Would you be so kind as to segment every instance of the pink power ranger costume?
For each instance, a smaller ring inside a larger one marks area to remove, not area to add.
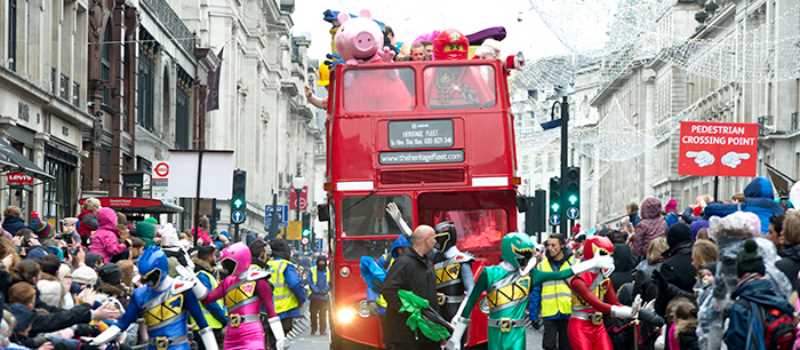
[[[221,254],[221,263],[223,267],[229,274],[208,296],[204,302],[208,304],[222,298],[228,311],[228,323],[225,330],[224,345],[224,350],[265,350],[264,344],[265,336],[259,315],[262,305],[266,311],[270,328],[275,336],[278,349],[284,349],[285,337],[280,320],[274,309],[272,288],[268,282],[269,272],[258,270],[249,270],[251,263],[251,252],[245,244],[240,242],[232,245],[224,249]]]

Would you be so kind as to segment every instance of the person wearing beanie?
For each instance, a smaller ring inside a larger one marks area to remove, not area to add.
[[[303,281],[298,272],[298,268],[291,260],[291,250],[286,240],[278,239],[270,242],[270,247],[272,252],[272,256],[268,263],[272,271],[269,281],[274,286],[273,295],[276,301],[275,306],[275,310],[279,315],[285,333],[291,337],[294,320],[303,317],[301,307],[306,302],[306,292]],[[269,337],[271,344],[275,337]]]
[[[641,258],[647,256],[647,248],[651,241],[666,234],[667,228],[665,219],[661,215],[661,203],[657,198],[649,197],[642,202],[640,211],[641,219],[639,223],[635,228],[635,233],[632,239],[634,243],[634,253]]]
[[[758,307],[758,312],[764,313],[768,312],[776,318],[785,316],[793,317],[794,307],[788,303],[786,298],[778,293],[775,284],[768,278],[764,277],[766,270],[764,260],[759,253],[758,244],[751,238],[744,243],[742,249],[736,254],[736,269],[738,276],[736,288],[730,297],[735,301],[731,307],[728,322],[728,326],[724,333],[723,339],[728,349],[752,349],[754,344],[756,349],[767,349],[766,330],[763,322],[757,322],[761,315],[754,315],[754,307]]]
[[[51,238],[51,229],[49,224],[40,218],[38,212],[33,212],[29,227],[37,236],[40,241],[43,241]]]
[[[219,273],[215,267],[217,263],[215,253],[217,248],[212,245],[198,247],[196,257],[193,258],[197,279],[209,290],[213,290],[218,286],[220,279]],[[208,304],[201,304],[201,308],[207,322],[219,344],[223,344],[223,331],[224,327],[227,322],[226,312],[222,300],[218,300]],[[270,328],[266,324],[265,328]]]
[[[655,311],[661,315],[665,314],[667,305],[672,299],[678,296],[693,297],[693,288],[696,282],[696,272],[692,264],[692,237],[691,228],[687,225],[683,223],[676,223],[670,227],[667,233],[667,242],[669,249],[662,254],[665,259],[663,264],[653,274],[654,281],[659,285],[659,293],[655,303]]]
[[[703,229],[707,229],[710,225],[709,221],[705,220],[696,220],[691,224],[690,228],[691,228],[692,239],[694,242],[697,238],[697,234]]]
[[[86,254],[85,261],[86,266],[87,266],[95,270],[99,269],[104,263],[104,259],[102,255],[92,252],[90,252]]]
[[[97,283],[98,279],[98,275],[95,270],[88,266],[81,266],[73,271],[71,277],[72,275],[73,284],[78,285],[78,290],[81,290],[86,287],[94,287]]]
[[[58,273],[61,263],[54,255],[49,255],[42,258],[39,262],[41,270],[36,286],[40,294],[40,298],[42,302],[54,308],[58,308],[63,309],[65,305],[67,296],[69,297],[68,291],[58,278]]]
[[[142,221],[137,222],[135,226],[135,236],[143,240],[146,248],[155,245],[154,241],[156,233],[158,222],[156,218],[150,217]]]

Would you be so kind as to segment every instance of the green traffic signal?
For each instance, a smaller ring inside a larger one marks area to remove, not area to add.
[[[578,200],[578,196],[574,194],[571,194],[568,198],[568,200],[572,205],[576,204]]]
[[[236,198],[233,202],[233,204],[234,208],[238,209],[243,207],[244,202],[243,201],[241,198]]]
[[[310,236],[311,231],[307,229],[306,229],[302,231],[302,237],[303,235],[305,237]]]
[[[560,207],[561,206],[557,203],[553,203],[552,205],[551,203],[551,208],[553,212],[558,212]]]

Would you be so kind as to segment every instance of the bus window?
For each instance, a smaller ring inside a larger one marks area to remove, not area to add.
[[[480,109],[493,107],[496,103],[495,88],[495,72],[493,66],[487,65],[473,65],[471,66],[437,66],[426,68],[424,72],[425,101],[428,107],[433,110],[450,109]]]
[[[396,235],[402,233],[400,229],[389,215],[385,211],[386,205],[391,202],[396,203],[402,214],[406,222],[411,226],[411,201],[409,197],[400,195],[392,196],[369,195],[367,196],[356,196],[344,198],[342,205],[342,224],[343,230],[342,237],[364,236],[371,235]]]
[[[389,251],[390,246],[394,239],[377,239],[373,240],[347,240],[342,243],[342,252],[344,259],[350,261],[359,259],[363,256],[370,256],[376,258]]]
[[[507,215],[504,209],[494,208],[496,209],[481,209],[436,211],[434,214],[434,222],[449,221],[453,222],[457,229],[458,234],[457,247],[462,251],[469,252],[473,254],[480,255],[487,253],[492,254],[498,251],[500,242],[508,229],[507,220]]]
[[[375,69],[353,69],[345,71],[344,84],[344,109],[349,112],[375,112],[398,111],[408,111],[413,110],[415,103],[414,73],[411,68],[377,68]]]

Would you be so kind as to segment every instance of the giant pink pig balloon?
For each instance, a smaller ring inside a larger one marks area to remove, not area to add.
[[[351,18],[346,12],[340,12],[338,19],[340,25],[334,39],[337,51],[347,64],[351,64],[381,62],[391,62],[394,56],[394,52],[384,45],[384,36],[378,24],[371,17],[369,10],[362,10],[357,18]]]

